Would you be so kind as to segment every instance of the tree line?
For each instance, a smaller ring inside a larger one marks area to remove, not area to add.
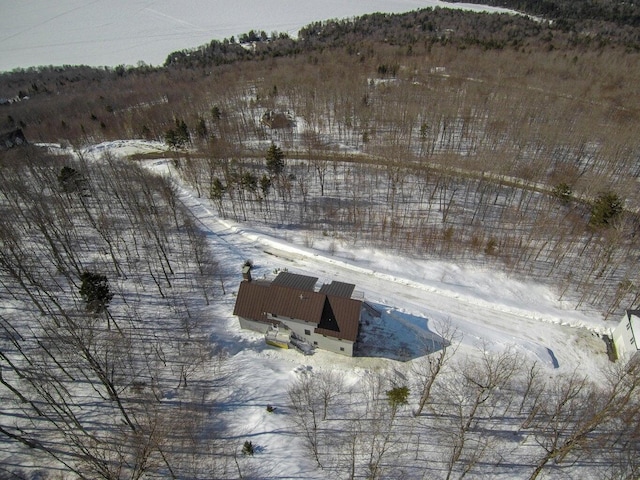
[[[576,21],[593,21],[610,22],[620,26],[626,25],[636,27],[640,26],[640,7],[633,2],[598,0],[546,0],[542,1],[530,0],[493,0],[483,1],[473,0],[469,3],[474,3],[502,7],[541,16],[562,22],[563,26],[567,26]],[[452,3],[456,3],[460,0],[446,0]]]

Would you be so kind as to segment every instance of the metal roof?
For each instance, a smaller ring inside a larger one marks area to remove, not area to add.
[[[260,321],[266,321],[266,315],[263,307],[264,301],[268,296],[270,284],[261,282],[245,282],[240,283],[233,314],[245,318]]]
[[[280,286],[289,287],[301,290],[313,291],[319,278],[285,272],[280,272],[277,277],[273,280],[272,284]]]
[[[355,342],[357,338],[359,329],[359,322],[362,305],[361,301],[348,298],[334,296],[332,297],[327,296],[322,318],[320,323],[315,330],[318,333]]]
[[[264,282],[242,282],[239,288],[233,314],[241,317],[266,322],[268,313],[281,320],[294,319],[306,321],[315,324],[314,331],[320,334],[355,342],[358,334],[362,302],[345,296],[333,295],[312,291],[317,279],[285,272],[285,276],[281,273],[271,284]],[[338,282],[331,282],[336,284],[330,291],[345,293],[354,288],[346,288],[351,285]]]
[[[329,284],[325,284],[321,287],[319,291],[327,295],[338,296],[343,297],[350,298],[355,288],[354,284],[345,283],[343,282],[333,281]]]

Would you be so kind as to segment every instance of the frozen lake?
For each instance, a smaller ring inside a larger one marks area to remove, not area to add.
[[[94,66],[136,65],[140,61],[153,65],[162,64],[171,51],[200,46],[214,39],[223,39],[253,30],[271,32],[286,32],[295,37],[300,28],[314,21],[336,18],[347,18],[373,12],[400,13],[428,7],[453,6],[438,0],[299,0],[295,1],[275,0],[260,1],[204,0],[186,0],[179,2],[167,0],[0,0],[0,71],[44,65],[69,65],[82,64]],[[456,8],[489,11],[501,10],[496,8],[467,4],[455,4]]]

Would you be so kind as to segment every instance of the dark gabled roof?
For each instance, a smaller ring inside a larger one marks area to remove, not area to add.
[[[358,336],[360,313],[363,302],[339,295],[327,295],[326,293],[313,291],[317,278],[283,272],[271,283],[261,281],[249,282],[242,282],[239,288],[233,314],[241,317],[266,322],[268,313],[285,320],[291,318],[305,321],[315,324],[315,332],[320,334],[355,342]],[[334,282],[336,286],[333,291],[345,294],[349,289],[344,286],[351,285]]]
[[[362,305],[361,301],[343,297],[333,296],[327,296],[323,310],[323,315],[319,324],[315,331],[317,333],[347,340],[355,342],[358,335],[359,325],[359,321]]]
[[[267,312],[277,315],[279,317],[286,317],[303,320],[317,324],[320,323],[325,296],[316,292],[298,289],[276,285],[272,285],[269,290],[269,294],[264,307]]]
[[[238,292],[233,314],[245,318],[260,321],[266,321],[266,316],[265,311],[263,306],[266,298],[268,298],[270,284],[267,282],[254,281],[252,282],[241,282]]]
[[[337,296],[349,298],[351,297],[355,288],[355,285],[347,283],[335,281],[333,281],[329,284],[324,284],[320,289],[320,293],[323,293],[327,295]]]
[[[280,272],[277,277],[273,280],[272,285],[275,285],[289,287],[301,290],[313,291],[319,278],[285,272]]]

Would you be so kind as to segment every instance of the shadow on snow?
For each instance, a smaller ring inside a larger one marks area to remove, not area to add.
[[[402,361],[408,361],[440,350],[446,340],[430,329],[430,319],[413,315],[396,310],[384,305],[368,303],[363,310],[361,318],[359,337],[356,346],[355,357],[379,357]]]

